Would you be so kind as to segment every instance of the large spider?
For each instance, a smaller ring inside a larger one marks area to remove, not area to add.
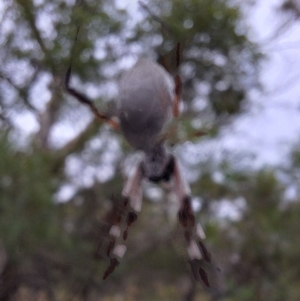
[[[120,127],[125,138],[134,149],[144,152],[144,158],[136,165],[123,188],[121,200],[109,231],[110,242],[105,251],[110,263],[102,278],[106,279],[113,271],[126,251],[125,241],[128,235],[128,228],[137,220],[137,213],[141,211],[142,203],[142,189],[141,184],[144,179],[155,183],[167,182],[177,197],[179,204],[178,218],[183,231],[189,257],[189,261],[194,277],[209,287],[208,277],[202,266],[203,261],[211,262],[210,254],[205,247],[202,241],[205,235],[200,225],[196,223],[195,216],[192,209],[190,189],[179,167],[178,161],[174,155],[167,152],[164,143],[163,127],[172,116],[178,116],[181,87],[181,80],[179,74],[172,78],[166,70],[155,62],[145,59],[139,59],[133,67],[124,73],[119,84],[119,94],[116,103],[118,123],[104,114],[100,113],[91,100],[70,86],[71,66],[68,70],[65,79],[65,86],[68,93],[84,104],[90,107],[93,113],[101,120]],[[177,49],[177,64],[179,64],[179,43]]]

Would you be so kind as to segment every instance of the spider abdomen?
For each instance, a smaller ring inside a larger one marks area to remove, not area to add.
[[[174,94],[174,83],[172,77],[160,66],[156,63],[145,59],[140,59],[131,69],[124,73],[120,83],[119,95],[117,105],[121,128],[125,137],[131,146],[137,149],[147,150],[152,147],[165,124],[171,116]]]

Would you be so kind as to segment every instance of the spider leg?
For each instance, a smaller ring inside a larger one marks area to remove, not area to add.
[[[174,117],[178,117],[179,115],[179,108],[181,96],[182,85],[181,76],[180,78],[179,74],[176,74],[174,78],[175,87],[174,90],[174,100],[173,111],[173,115]],[[176,63],[176,68],[178,69],[180,62],[180,43],[177,43],[176,52],[176,58],[177,62]]]
[[[109,259],[109,265],[104,274],[103,279],[106,279],[114,270],[119,264],[127,249],[125,243],[128,237],[128,232],[133,223],[137,220],[137,216],[136,212],[140,212],[142,204],[142,194],[141,181],[143,180],[144,176],[142,165],[141,161],[137,165],[129,177],[123,189],[122,194],[122,198],[119,202],[118,206],[115,211],[115,215],[112,220],[112,224],[109,233],[109,241],[108,245],[106,249],[106,255]]]
[[[109,259],[109,265],[105,272],[104,271],[103,279],[106,279],[114,270],[120,263],[120,261],[123,257],[126,252],[127,248],[124,242],[127,240],[129,227],[137,220],[137,214],[130,209],[129,198],[121,198],[118,202],[118,206],[114,210],[114,215],[111,221],[110,229],[108,235],[108,243],[105,248],[104,253],[105,257]]]
[[[130,205],[136,212],[140,212],[141,211],[142,203],[142,196],[143,192],[142,190],[141,183],[144,178],[143,166],[142,162],[139,162],[133,170],[126,182],[123,189],[122,194],[123,197],[127,197],[130,201]]]
[[[178,216],[179,222],[182,227],[184,235],[185,240],[187,245],[187,251],[192,272],[196,280],[203,283],[208,287],[210,286],[207,274],[203,267],[204,262],[211,263],[211,256],[204,244],[203,241],[205,238],[205,234],[200,223],[196,223],[195,216],[192,207],[192,201],[190,193],[191,193],[190,188],[187,182],[183,176],[179,166],[178,161],[174,157],[173,184],[173,189],[180,203],[180,207],[178,212]]]
[[[79,92],[75,89],[71,87],[70,83],[71,77],[71,67],[69,67],[66,73],[65,80],[65,88],[69,94],[76,98],[78,101],[85,105],[89,107],[92,112],[99,120],[104,121],[110,124],[113,128],[117,129],[120,127],[119,126],[118,122],[117,122],[111,118],[110,118],[104,114],[100,113],[93,101],[83,94]]]

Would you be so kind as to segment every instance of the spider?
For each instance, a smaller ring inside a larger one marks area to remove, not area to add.
[[[201,266],[203,262],[211,262],[211,257],[203,242],[205,235],[200,225],[196,223],[195,216],[192,208],[191,193],[190,188],[180,169],[178,161],[175,156],[166,150],[163,130],[166,123],[174,116],[178,116],[181,90],[181,79],[178,74],[173,78],[163,67],[148,59],[142,58],[130,69],[122,75],[119,85],[119,95],[116,102],[117,116],[118,122],[99,112],[91,99],[70,86],[71,74],[71,66],[67,71],[65,79],[65,87],[68,93],[74,97],[80,102],[88,106],[99,119],[109,123],[114,127],[120,127],[122,133],[129,144],[136,150],[142,151],[144,155],[142,160],[137,163],[122,190],[122,199],[109,231],[110,241],[106,249],[106,255],[110,261],[109,266],[102,277],[106,279],[114,270],[126,251],[124,243],[128,235],[128,228],[137,220],[137,213],[141,211],[142,205],[142,181],[147,180],[154,183],[167,182],[179,201],[178,219],[183,231],[192,272],[195,278],[209,287],[208,276]],[[177,68],[179,63],[180,44],[177,44]]]

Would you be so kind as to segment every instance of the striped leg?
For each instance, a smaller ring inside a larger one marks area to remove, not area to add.
[[[142,202],[142,191],[141,182],[143,178],[142,164],[140,162],[133,171],[123,189],[122,194],[122,198],[119,203],[116,209],[115,208],[115,213],[109,233],[109,243],[107,247],[106,254],[110,261],[109,265],[104,274],[103,279],[106,279],[114,270],[119,264],[127,249],[125,243],[128,237],[129,228],[137,219],[137,212],[141,212]]]
[[[200,224],[201,223],[196,224],[195,216],[192,207],[192,202],[190,194],[190,188],[188,184],[182,174],[180,170],[179,165],[176,159],[175,160],[173,175],[173,189],[180,203],[180,207],[178,212],[178,216],[179,222],[182,227],[184,235],[185,240],[187,245],[187,252],[189,257],[189,261],[194,278],[198,281],[203,282],[207,287],[211,287],[210,286],[207,274],[203,267],[203,262],[211,263],[211,255],[207,250],[203,242],[205,238],[205,234]]]
[[[173,115],[174,117],[178,117],[179,115],[179,109],[181,96],[182,84],[181,78],[179,74],[177,73],[174,78],[175,87],[174,92],[174,100],[173,111]],[[176,52],[176,61],[177,59],[176,65],[176,69],[178,69],[180,62],[180,43],[177,43]]]
[[[109,260],[109,265],[105,272],[104,271],[103,279],[106,279],[114,270],[119,264],[121,260],[126,252],[127,248],[125,244],[126,239],[127,241],[129,228],[137,219],[137,214],[130,209],[129,200],[128,198],[122,198],[117,206],[114,210],[114,215],[109,232],[109,241],[105,251],[105,255]]]

